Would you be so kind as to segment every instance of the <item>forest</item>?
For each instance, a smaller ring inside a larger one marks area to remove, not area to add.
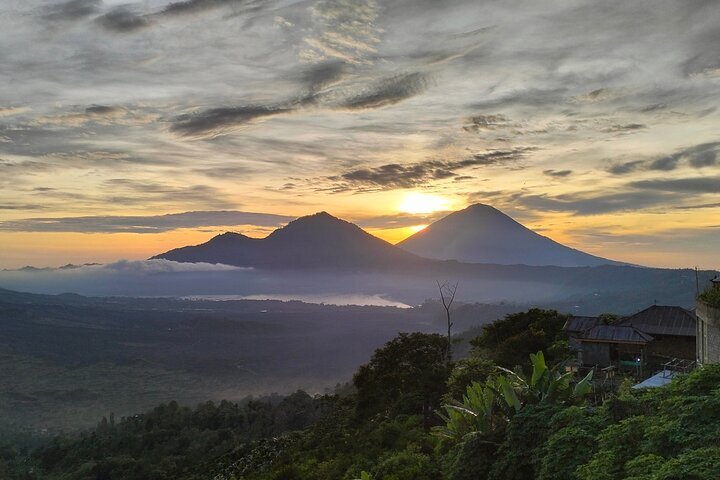
[[[211,479],[216,480],[441,480],[611,480],[692,480],[720,478],[720,365],[708,366],[676,379],[667,387],[634,391],[631,379],[621,382],[616,392],[602,399],[594,393],[593,373],[578,374],[563,367],[570,354],[562,327],[567,317],[552,310],[532,309],[509,315],[481,328],[467,357],[455,356],[446,336],[427,333],[402,333],[375,351],[368,363],[359,368],[349,383],[337,386],[333,394],[313,395],[300,391],[284,397],[249,398],[240,402],[205,402],[191,408],[171,401],[139,415],[117,418],[109,413],[92,429],[77,435],[60,435],[38,444],[16,442],[0,448],[0,478],[20,479],[109,480]]]

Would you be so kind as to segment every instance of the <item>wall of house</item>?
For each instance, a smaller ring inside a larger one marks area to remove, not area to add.
[[[600,343],[582,342],[582,361],[584,365],[596,365],[601,367],[605,367],[611,365],[610,350],[610,344],[604,343]]]
[[[696,356],[696,338],[692,337],[678,336],[674,336],[654,335],[654,340],[647,345],[647,355],[650,357],[667,358],[668,357],[691,360],[695,360]]]
[[[720,308],[713,307],[699,300],[696,305],[696,314],[698,321],[698,331],[696,348],[697,360],[700,363],[720,363]]]

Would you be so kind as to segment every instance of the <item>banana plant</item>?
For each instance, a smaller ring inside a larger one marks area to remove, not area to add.
[[[495,409],[497,402],[496,389],[492,387],[492,378],[484,385],[477,382],[471,383],[467,388],[462,402],[454,401],[443,406],[446,413],[437,412],[444,421],[446,426],[439,426],[434,428],[434,433],[441,436],[457,440],[461,440],[470,434],[479,432],[487,433],[495,429]]]
[[[529,378],[522,373],[498,367],[504,374],[488,378],[484,384],[473,382],[468,386],[462,402],[453,401],[443,406],[445,413],[438,413],[446,425],[434,428],[435,434],[460,441],[471,434],[482,433],[490,433],[521,410],[525,405],[543,403],[572,403],[591,392],[593,372],[591,371],[571,389],[572,372],[559,373],[556,368],[549,368],[545,361],[543,351],[534,354],[530,354],[530,358],[533,369]]]

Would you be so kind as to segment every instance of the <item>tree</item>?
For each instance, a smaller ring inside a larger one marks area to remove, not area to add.
[[[502,367],[511,368],[524,364],[530,354],[541,350],[545,352],[549,361],[563,360],[568,354],[566,336],[563,327],[569,316],[561,314],[554,310],[547,310],[534,308],[524,312],[509,314],[504,318],[484,326],[480,335],[471,341],[477,353],[482,354]]]
[[[393,414],[422,414],[425,421],[425,425],[429,427],[430,414],[439,403],[446,390],[445,384],[452,367],[445,362],[449,345],[446,338],[437,334],[413,333],[402,333],[374,353],[369,363],[360,367],[352,380],[357,390],[357,409],[360,416],[367,416],[378,413]]]
[[[453,323],[451,320],[450,310],[455,298],[455,297],[459,283],[451,284],[447,282],[440,284],[440,282],[436,281],[440,294],[442,303],[446,313],[448,346],[447,353],[447,361],[450,362],[452,358],[451,346],[452,344],[451,330]]]

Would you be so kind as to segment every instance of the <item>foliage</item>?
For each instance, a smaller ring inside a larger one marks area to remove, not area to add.
[[[427,420],[432,409],[439,405],[442,396],[446,390],[446,382],[452,367],[446,361],[448,345],[447,338],[436,334],[414,333],[403,333],[375,352],[368,364],[361,366],[353,379],[357,392],[357,404],[359,416],[366,417],[375,414],[423,414]]]
[[[490,359],[499,365],[506,368],[514,368],[519,365],[524,365],[529,354],[542,350],[547,353],[549,361],[554,362],[565,359],[568,355],[566,336],[563,327],[569,316],[560,314],[556,311],[533,308],[525,312],[510,314],[503,318],[483,327],[481,335],[471,341],[472,345]]]
[[[713,286],[711,286],[701,293],[698,297],[700,300],[716,308],[720,308],[720,288]]]
[[[329,397],[314,398],[299,390],[276,404],[265,401],[251,400],[242,405],[225,401],[219,403],[207,402],[199,405],[193,410],[173,402],[161,405],[146,414],[124,417],[117,422],[103,418],[94,431],[77,439],[58,438],[34,453],[34,459],[41,471],[46,472],[47,478],[82,479],[89,476],[106,479],[141,479],[204,478],[216,462],[235,452],[253,453],[246,447],[250,442],[305,428],[332,410],[335,401]]]
[[[539,469],[537,475],[538,480],[568,480],[576,478],[575,473],[578,466],[587,463],[593,453],[596,443],[596,437],[607,423],[608,419],[603,413],[586,407],[572,406],[555,414],[549,423],[549,434],[539,453],[540,460]]]
[[[447,383],[447,394],[449,398],[461,398],[466,391],[467,387],[473,382],[483,382],[491,375],[497,372],[495,362],[475,356],[472,356],[467,358],[457,361],[454,366]]]
[[[625,389],[599,407],[579,403],[590,379],[573,384],[568,375],[548,366],[541,351],[530,356],[529,374],[498,368],[493,375],[484,375],[485,363],[476,363],[479,379],[470,381],[462,398],[444,406],[445,424],[428,433],[419,398],[431,392],[436,401],[454,380],[442,369],[419,379],[403,378],[402,372],[391,373],[393,360],[420,377],[419,367],[432,369],[445,362],[441,343],[434,337],[403,335],[376,351],[355,394],[329,397],[312,397],[300,391],[278,401],[203,403],[193,410],[171,401],[139,416],[103,419],[94,430],[79,437],[58,437],[30,454],[18,448],[0,447],[0,478],[31,480],[112,480],[116,479],[183,480],[211,479],[216,480],[520,480],[699,480],[720,478],[720,365],[711,365],[676,379],[666,387],[641,391]],[[360,411],[360,400],[378,402]],[[392,387],[391,380],[401,381],[401,388]]]

